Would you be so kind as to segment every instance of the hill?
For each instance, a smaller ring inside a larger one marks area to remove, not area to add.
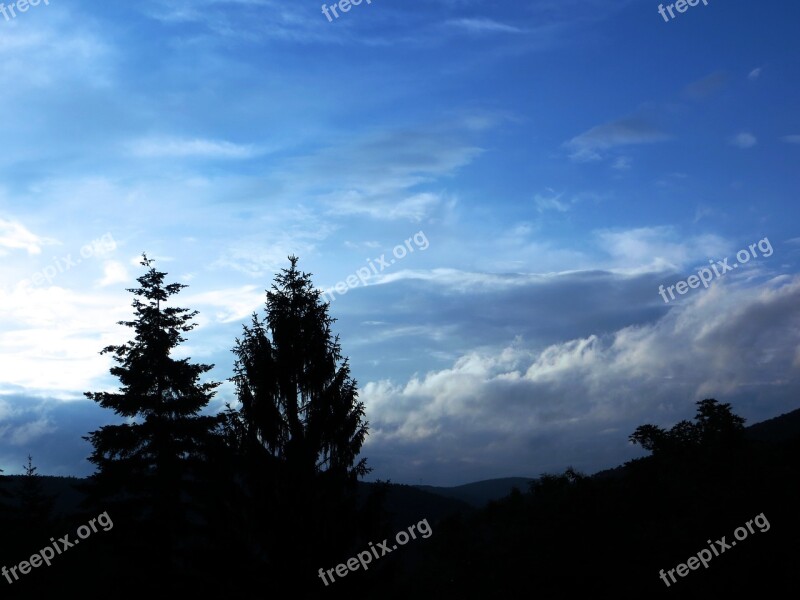
[[[785,442],[800,437],[800,408],[790,412],[768,420],[754,424],[746,428],[746,436],[750,439],[755,441],[772,442]]]
[[[448,498],[458,500],[476,508],[482,508],[492,501],[507,497],[515,487],[524,492],[528,490],[532,478],[516,477],[508,477],[475,482],[454,487],[445,487],[418,485],[414,486],[420,490]]]

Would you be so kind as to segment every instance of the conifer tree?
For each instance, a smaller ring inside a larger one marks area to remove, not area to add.
[[[153,558],[167,568],[167,563],[176,560],[176,547],[185,546],[190,533],[202,520],[195,510],[200,503],[197,485],[202,481],[203,465],[214,443],[214,430],[219,419],[200,414],[212,398],[219,383],[200,381],[213,365],[192,363],[189,358],[174,358],[173,351],[186,339],[182,336],[197,325],[191,322],[198,312],[167,305],[170,298],[188,286],[178,283],[164,284],[166,273],[155,270],[152,260],[143,255],[141,263],[148,271],[137,279],[140,287],[128,289],[133,295],[134,320],[119,322],[133,330],[134,339],[123,344],[107,346],[100,354],[111,354],[116,364],[109,371],[121,381],[119,391],[86,392],[86,396],[127,421],[104,426],[86,436],[94,448],[89,460],[97,467],[91,486],[94,498],[103,498],[104,510],[115,510],[118,518],[136,526],[136,537],[154,551]]]
[[[368,431],[364,404],[358,400],[356,381],[351,378],[348,360],[342,357],[338,336],[332,336],[331,325],[335,320],[328,315],[328,305],[321,301],[321,292],[312,286],[310,275],[297,270],[298,257],[290,256],[290,268],[281,270],[267,294],[264,320],[254,313],[250,326],[245,325],[234,349],[236,357],[234,381],[241,406],[237,424],[235,415],[228,414],[229,430],[239,432],[234,438],[257,473],[253,481],[254,495],[267,519],[261,523],[277,546],[287,546],[286,555],[298,560],[314,560],[308,550],[315,549],[318,556],[339,543],[346,543],[348,527],[352,525],[354,491],[357,478],[369,472],[365,458],[357,459]]]
[[[50,521],[53,507],[53,498],[45,494],[41,477],[37,472],[38,468],[33,465],[31,455],[28,455],[27,464],[23,465],[24,473],[19,493],[21,516],[27,527],[36,530],[46,529]]]

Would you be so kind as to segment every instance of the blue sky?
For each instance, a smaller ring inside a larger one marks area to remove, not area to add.
[[[665,23],[654,0],[594,1],[372,0],[328,22],[317,3],[304,0],[148,0],[132,3],[53,0],[0,20],[0,258],[0,469],[18,473],[29,451],[44,474],[89,474],[89,446],[79,437],[114,417],[83,399],[83,392],[114,388],[103,346],[128,340],[128,331],[114,323],[131,316],[130,296],[143,250],[174,280],[189,284],[177,304],[201,311],[182,353],[215,365],[214,380],[231,376],[233,341],[290,253],[325,291],[384,256],[385,267],[334,298],[330,309],[367,409],[372,432],[363,450],[378,477],[404,483],[458,484],[486,478],[577,468],[591,473],[639,455],[626,438],[642,422],[668,425],[694,414],[694,401],[713,396],[753,422],[797,408],[800,367],[800,232],[797,227],[800,142],[799,4],[788,0],[708,0]],[[766,238],[772,249],[666,304],[657,291]],[[212,410],[233,399],[232,387],[223,385]]]

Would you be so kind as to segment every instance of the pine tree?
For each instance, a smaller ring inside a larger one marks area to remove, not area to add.
[[[271,290],[267,292],[265,320],[254,314],[250,326],[245,325],[234,349],[236,357],[234,381],[241,406],[239,425],[227,429],[240,433],[234,437],[252,467],[258,470],[254,486],[256,502],[272,509],[263,511],[269,518],[262,524],[278,547],[288,545],[287,555],[296,560],[313,560],[308,550],[313,548],[322,553],[347,539],[345,527],[352,523],[352,501],[357,478],[367,473],[366,459],[357,459],[368,431],[364,404],[358,400],[356,381],[351,378],[348,360],[342,357],[338,336],[332,337],[331,325],[336,321],[328,315],[328,305],[320,300],[321,293],[312,286],[310,275],[297,270],[298,257],[290,256],[290,267],[277,275]]]
[[[39,530],[46,529],[50,521],[54,502],[53,498],[45,494],[42,483],[42,478],[37,472],[38,468],[33,466],[31,455],[28,455],[27,465],[23,465],[24,473],[19,493],[21,517],[28,529]]]
[[[86,396],[125,419],[125,423],[104,426],[86,436],[94,448],[89,460],[98,468],[91,482],[95,498],[102,498],[104,509],[117,511],[117,515],[131,524],[137,524],[135,536],[158,553],[153,558],[167,568],[167,563],[179,561],[176,557],[201,519],[196,510],[200,503],[197,487],[202,480],[202,465],[214,443],[213,431],[218,422],[217,418],[200,414],[216,393],[217,382],[201,382],[202,377],[214,365],[192,363],[189,358],[175,359],[171,353],[186,339],[182,336],[197,325],[191,322],[198,312],[167,305],[169,299],[187,286],[179,283],[164,284],[165,273],[156,270],[152,260],[143,255],[141,264],[149,270],[137,280],[140,287],[128,289],[133,295],[134,320],[119,322],[135,331],[134,339],[121,345],[112,345],[103,349],[101,354],[110,353],[117,364],[109,370],[121,383],[118,392],[87,392]]]

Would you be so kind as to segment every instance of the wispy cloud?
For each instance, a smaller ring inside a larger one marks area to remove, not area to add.
[[[619,120],[596,126],[582,133],[565,143],[566,148],[572,150],[571,159],[579,161],[585,161],[600,160],[603,156],[602,151],[621,146],[655,143],[669,139],[669,136],[645,120],[637,117],[627,117]]]
[[[481,34],[488,33],[522,33],[525,31],[515,26],[505,24],[488,18],[461,18],[447,21],[446,25],[461,29],[471,33]]]
[[[288,162],[279,177],[285,189],[305,197],[312,196],[322,203],[328,215],[342,216],[359,214],[382,220],[393,219],[419,221],[436,209],[451,206],[454,200],[442,187],[441,180],[451,177],[483,153],[483,149],[469,140],[479,133],[483,133],[484,125],[478,133],[468,118],[457,122],[426,127],[387,129],[353,137]]]
[[[426,192],[415,194],[396,201],[370,201],[362,194],[355,192],[350,192],[336,198],[335,204],[329,209],[329,213],[341,216],[348,215],[365,215],[377,220],[395,220],[399,219],[420,222],[439,207],[452,202],[447,200],[438,194]]]
[[[712,95],[725,86],[728,80],[728,75],[723,72],[715,72],[699,80],[693,82],[686,86],[683,91],[683,95],[694,100],[699,100]]]
[[[145,158],[196,158],[219,159],[248,159],[262,154],[263,150],[251,145],[243,145],[230,142],[198,138],[152,137],[134,141],[129,144],[129,150],[135,156]]]
[[[562,201],[563,193],[559,194],[554,194],[553,190],[548,190],[552,195],[545,196],[538,194],[535,195],[534,202],[539,213],[554,210],[560,212],[565,212],[569,211],[571,207],[569,203]]]
[[[752,147],[757,144],[757,138],[752,134],[748,132],[741,132],[729,139],[730,144],[736,147],[743,149],[747,149]]]
[[[612,168],[619,170],[629,170],[631,167],[631,161],[630,157],[624,156],[620,156],[613,162]]]
[[[0,257],[9,253],[3,248],[10,249],[21,249],[26,251],[31,255],[36,255],[40,254],[42,250],[42,246],[56,244],[57,241],[34,234],[19,222],[0,218]]]
[[[676,228],[665,226],[645,227],[623,230],[600,230],[595,234],[600,244],[611,257],[616,265],[616,271],[633,273],[669,269],[679,270],[688,266],[694,261],[723,256],[730,251],[730,244],[720,236],[713,234],[705,234],[688,237],[681,235]]]

